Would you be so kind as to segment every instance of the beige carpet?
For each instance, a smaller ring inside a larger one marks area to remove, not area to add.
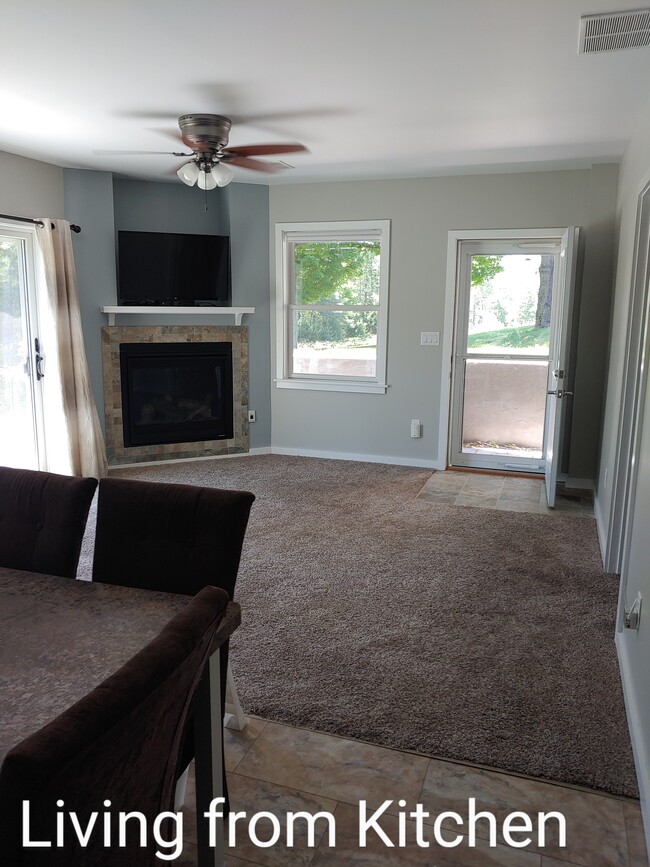
[[[236,592],[244,620],[232,643],[233,667],[244,709],[263,717],[374,742],[633,796],[637,791],[613,638],[617,592],[617,579],[602,573],[594,522],[591,518],[546,516],[427,503],[414,499],[429,475],[425,469],[277,456],[259,456],[118,471],[118,475],[154,481],[170,481],[250,490],[256,494]],[[89,575],[90,549],[86,544],[81,570]]]

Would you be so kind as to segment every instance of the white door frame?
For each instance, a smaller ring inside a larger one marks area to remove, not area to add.
[[[0,220],[0,234],[14,238],[22,243],[24,252],[23,271],[25,283],[22,302],[24,306],[27,346],[27,356],[25,360],[30,380],[29,387],[33,411],[35,456],[38,465],[35,469],[48,470],[47,459],[43,395],[42,385],[35,378],[36,372],[34,340],[40,333],[39,304],[38,300],[36,254],[37,245],[36,226],[19,223],[9,220]]]
[[[619,420],[614,470],[612,476],[613,493],[604,556],[604,569],[622,575],[620,588],[618,630],[622,629],[622,611],[625,599],[626,563],[631,523],[628,519],[635,495],[637,483],[637,457],[641,434],[640,420],[643,418],[648,370],[647,359],[650,323],[650,181],[640,192],[637,209],[632,276],[632,294],[628,311],[625,354],[622,384],[621,411]]]
[[[455,310],[457,295],[460,243],[464,241],[550,240],[561,239],[567,229],[567,226],[560,228],[546,228],[482,230],[452,230],[448,232],[447,267],[444,325],[442,339],[442,374],[440,395],[438,448],[434,467],[439,470],[446,470],[450,430],[452,358],[453,352]]]

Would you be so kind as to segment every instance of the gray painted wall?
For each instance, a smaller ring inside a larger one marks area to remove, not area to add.
[[[115,239],[112,174],[103,172],[65,169],[64,174],[65,196],[65,218],[81,226],[81,233],[72,235],[80,306],[91,384],[101,423],[104,427],[104,411],[100,331],[107,323],[106,317],[100,313],[100,305],[116,304]]]
[[[391,219],[391,254],[388,351],[388,392],[384,395],[272,389],[272,442],[274,447],[346,455],[363,455],[428,464],[445,457],[437,454],[442,357],[440,347],[421,347],[419,340],[421,330],[443,331],[448,230],[457,229],[536,228],[575,225],[582,227],[581,251],[586,257],[581,271],[590,275],[583,289],[583,303],[594,307],[588,316],[577,317],[576,379],[588,383],[590,399],[575,402],[574,423],[580,427],[581,443],[571,453],[565,469],[573,476],[593,478],[599,431],[603,369],[594,364],[594,355],[603,353],[608,327],[608,294],[611,289],[611,240],[602,252],[596,239],[604,240],[597,227],[612,223],[615,208],[616,166],[596,166],[590,170],[339,183],[278,185],[270,187],[270,217],[272,234],[275,222],[371,219]],[[423,438],[410,439],[410,418],[423,420]],[[275,299],[275,250],[271,252],[271,280]]]
[[[577,479],[595,479],[600,443],[600,421],[603,409],[607,364],[612,288],[617,247],[615,209],[618,181],[618,165],[595,165],[591,171],[589,191],[588,222],[584,227],[582,271],[576,298],[577,309],[573,361],[574,377],[572,383],[574,394],[571,405],[569,456],[570,475]]]
[[[36,218],[47,216],[54,218],[64,218],[64,204],[63,171],[60,167],[8,153],[0,152],[0,213]]]
[[[92,385],[100,416],[104,424],[100,333],[107,320],[99,311],[100,306],[116,304],[116,234],[118,230],[232,234],[233,306],[255,306],[258,312],[243,322],[250,327],[250,386],[252,405],[260,410],[260,422],[251,427],[251,447],[264,447],[270,444],[270,380],[268,374],[269,335],[268,268],[268,188],[256,185],[234,185],[209,193],[209,210],[205,212],[203,195],[196,189],[176,184],[116,179],[109,173],[70,169],[64,172],[66,218],[82,226],[81,234],[73,237],[82,317]],[[165,325],[206,324],[206,317],[170,316],[165,317]],[[161,324],[155,316],[143,316],[132,320],[133,324]]]
[[[250,448],[269,447],[271,442],[271,389],[272,381],[270,363],[270,300],[268,270],[269,252],[269,221],[268,186],[249,184],[231,184],[228,188],[230,195],[230,219],[233,295],[233,304],[241,306],[255,306],[255,314],[244,318],[249,330],[249,408],[256,410],[256,422],[250,425]]]
[[[131,231],[182,232],[193,234],[229,234],[229,188],[218,188],[208,193],[208,212],[204,208],[204,194],[197,188],[178,183],[153,182],[114,178],[114,191],[115,229]]]

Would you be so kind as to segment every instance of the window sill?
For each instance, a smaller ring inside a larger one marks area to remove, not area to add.
[[[322,379],[323,380],[310,380],[295,378],[290,379],[279,379],[275,380],[276,386],[279,388],[305,390],[313,390],[343,392],[385,394],[388,388],[388,384],[343,381]]]

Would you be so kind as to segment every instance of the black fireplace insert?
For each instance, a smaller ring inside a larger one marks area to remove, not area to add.
[[[125,447],[229,439],[233,437],[233,397],[232,344],[225,342],[212,343],[120,343],[120,358],[124,443]]]

